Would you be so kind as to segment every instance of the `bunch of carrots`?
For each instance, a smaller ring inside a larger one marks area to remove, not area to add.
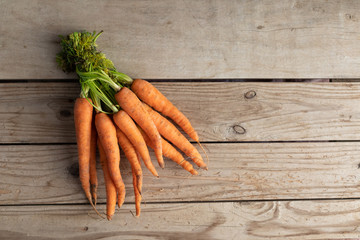
[[[181,132],[165,117],[169,118],[175,123],[192,139],[201,146],[198,135],[184,114],[177,109],[166,97],[149,82],[139,79],[134,80],[125,74],[117,71],[113,64],[104,54],[97,50],[96,40],[102,32],[85,32],[75,32],[67,36],[61,36],[61,52],[57,54],[56,59],[59,66],[66,72],[76,72],[79,78],[81,89],[80,97],[76,99],[74,109],[74,117],[78,150],[79,166],[79,176],[85,195],[96,212],[100,215],[96,208],[98,182],[96,168],[96,149],[98,149],[106,187],[106,214],[109,221],[115,213],[116,204],[121,207],[125,199],[125,186],[121,175],[120,162],[120,147],[131,165],[135,198],[136,216],[140,216],[140,206],[142,195],[142,186],[143,176],[141,164],[141,158],[147,168],[156,177],[160,177],[150,158],[148,146],[154,150],[158,163],[161,168],[165,167],[163,156],[167,157],[178,164],[193,175],[199,174],[176,148],[180,150],[200,168],[207,170],[207,165],[197,150]]]

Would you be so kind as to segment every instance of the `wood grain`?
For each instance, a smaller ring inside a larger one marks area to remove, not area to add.
[[[0,2],[0,79],[49,79],[70,78],[74,75],[65,75],[56,67],[55,54],[60,50],[58,35],[84,30],[105,30],[104,34],[99,40],[100,47],[120,70],[134,77],[158,79],[175,78],[358,78],[358,67],[360,50],[358,42],[360,2],[355,0],[307,1],[288,0],[275,4],[271,0],[253,1],[220,0],[180,1],[136,1],[128,0],[124,1],[108,0],[103,1],[89,0],[84,1],[4,0]]]
[[[360,99],[360,83],[328,83],[324,84],[304,83],[225,82],[169,82],[163,83],[157,82],[153,84],[162,92],[188,117],[199,134],[201,141],[285,141],[320,140],[359,140],[358,130],[360,126],[360,110],[358,106]],[[61,143],[70,142],[75,143],[75,133],[73,123],[73,108],[74,100],[78,95],[80,89],[78,83],[66,82],[60,83],[0,83],[0,143]]]
[[[238,200],[291,199],[346,198],[360,198],[359,173],[360,142],[322,142],[318,143],[304,142],[302,143],[250,143],[204,144],[210,159],[208,171],[199,170],[199,176],[193,176],[171,161],[166,160],[166,167],[163,171],[157,165],[152,150],[151,156],[159,172],[160,179],[154,178],[148,170],[144,167],[144,182],[142,195],[145,202],[227,201]],[[17,204],[44,204],[83,203],[87,202],[82,191],[78,177],[76,145],[51,145],[45,146],[11,145],[9,146],[0,146],[0,205]],[[126,202],[133,202],[132,178],[129,163],[122,155],[121,169],[127,192]],[[102,173],[99,167],[99,202],[103,204],[105,195]]]
[[[250,202],[205,203],[171,204],[148,204],[144,206],[140,219],[133,216],[130,211],[134,212],[134,207],[126,204],[117,212],[111,222],[99,219],[88,206],[75,206],[71,205],[59,206],[9,206],[0,208],[0,235],[5,239],[56,239],[60,238],[73,239],[113,239],[117,238],[126,239],[199,239],[204,240],[227,239],[333,239],[356,238],[360,235],[358,224],[360,216],[360,200],[337,200],[335,201],[288,201]],[[101,212],[105,211],[104,205],[97,205]]]

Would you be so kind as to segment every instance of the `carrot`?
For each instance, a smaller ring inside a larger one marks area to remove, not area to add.
[[[118,128],[117,129],[117,135],[119,144],[123,150],[125,154],[131,165],[133,179],[133,183],[135,199],[136,212],[136,216],[140,216],[141,191],[142,185],[142,171],[139,159],[139,155],[136,151],[134,147],[129,140],[125,134]],[[136,128],[137,132],[139,130]],[[141,137],[142,137],[140,133],[139,131],[139,133]]]
[[[151,118],[155,124],[161,135],[172,143],[176,146],[194,161],[195,164],[204,169],[207,169],[207,167],[201,156],[197,150],[181,133],[173,124],[164,117],[147,105],[143,103],[144,108],[149,114]]]
[[[185,160],[181,154],[169,143],[164,139],[162,137],[162,147],[164,156],[170,159],[182,167],[193,175],[197,175],[198,173],[189,162]],[[154,147],[152,143],[143,131],[141,131],[146,142],[148,146],[149,146],[152,148]]]
[[[76,135],[78,152],[79,164],[79,176],[82,187],[88,200],[92,203],[92,199],[90,191],[90,174],[89,176],[90,168],[90,158],[91,128],[92,120],[93,108],[86,98],[77,98],[75,102],[74,109],[74,118]]]
[[[126,157],[130,163],[133,171],[135,174],[137,178],[141,178],[142,174],[142,171],[140,163],[138,160],[137,152],[136,151],[134,147],[129,140],[125,134],[118,128],[116,128],[116,130],[118,141],[120,146],[124,152]]]
[[[134,190],[135,200],[136,216],[139,217],[140,215],[141,210],[140,206],[141,202],[141,189],[138,188],[139,182],[139,180],[137,176],[136,175],[136,170],[132,167],[133,184]]]
[[[104,113],[97,113],[95,117],[95,123],[99,138],[104,150],[107,159],[110,175],[116,187],[118,195],[118,206],[121,207],[124,201],[125,197],[125,187],[121,176],[119,164],[120,164],[120,152],[117,138],[116,133],[116,129],[112,121],[108,115]]]
[[[194,141],[199,142],[199,138],[196,131],[195,131],[187,117],[172,104],[163,94],[150,83],[144,80],[140,79],[135,79],[131,86],[131,89],[141,100],[149,105],[166,116],[170,118],[186,132]]]
[[[117,195],[116,188],[112,180],[109,172],[107,160],[106,155],[99,139],[97,142],[100,158],[100,162],[103,170],[104,178],[106,189],[106,200],[107,198],[106,205],[106,211],[107,219],[110,221],[115,212],[116,202]]]
[[[112,116],[114,121],[118,127],[117,132],[119,132],[118,137],[119,142],[124,151],[129,148],[126,140],[131,142],[130,145],[135,147],[135,148],[140,154],[146,166],[150,171],[153,175],[158,177],[158,173],[152,163],[151,160],[148,149],[144,140],[136,125],[128,114],[125,111],[121,110]],[[123,142],[124,147],[122,146],[121,141]],[[136,154],[134,149],[134,154]],[[130,160],[128,156],[129,162]]]
[[[91,134],[90,151],[90,187],[92,198],[94,202],[94,205],[96,205],[97,201],[97,192],[98,182],[96,168],[96,152],[97,140],[97,136],[96,129],[94,124],[92,124]]]
[[[91,100],[84,98],[77,98],[74,105],[74,118],[76,135],[78,151],[79,165],[79,176],[81,184],[86,196],[90,203],[93,208],[98,215],[102,217],[93,204],[90,189],[90,160],[91,136],[92,118],[93,112],[93,108],[91,104]]]
[[[137,97],[129,88],[123,87],[119,92],[115,94],[115,98],[118,103],[123,110],[131,116],[134,120],[146,133],[154,144],[155,148],[154,151],[160,166],[164,166],[164,160],[163,162],[161,143],[161,138],[159,133],[155,125],[148,114],[143,108],[141,101]]]
[[[137,188],[139,192],[140,196],[141,194],[142,188],[143,178],[143,177],[142,174],[140,178],[137,178]],[[137,152],[136,151],[137,156],[137,160],[139,163],[140,165],[140,154]]]

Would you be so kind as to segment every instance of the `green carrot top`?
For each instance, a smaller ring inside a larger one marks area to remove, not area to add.
[[[60,43],[62,50],[56,56],[56,60],[60,68],[65,72],[76,72],[79,77],[79,79],[81,86],[81,96],[92,99],[94,107],[99,111],[109,113],[114,113],[118,111],[119,107],[113,95],[124,86],[130,86],[133,80],[125,74],[117,71],[112,61],[106,58],[106,55],[97,50],[96,39],[102,34],[102,30],[98,33],[94,32],[92,33],[84,31],[82,32],[75,32],[67,36],[59,36],[61,39]]]

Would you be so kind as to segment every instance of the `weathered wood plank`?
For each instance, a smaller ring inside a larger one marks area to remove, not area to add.
[[[359,140],[358,129],[360,129],[360,83],[329,83],[325,84],[305,83],[224,82],[171,82],[161,83],[157,82],[153,84],[160,89],[191,121],[198,132],[202,141],[283,141],[314,140]],[[0,85],[0,143],[46,143],[75,142],[73,122],[73,101],[80,91],[77,83],[4,83]]]
[[[0,79],[54,79],[72,77],[64,74],[56,67],[54,57],[59,50],[58,35],[86,29],[90,31],[103,29],[105,33],[99,40],[100,47],[120,70],[134,77],[149,78],[326,78],[357,78],[360,49],[358,42],[360,2],[355,0],[285,1],[275,4],[270,0],[254,1],[223,1],[219,0],[183,1],[173,1],[169,4],[169,0],[153,1],[118,1],[114,0],[98,1],[94,0],[74,1],[14,0],[10,1],[2,0],[0,4]]]
[[[166,168],[163,170],[157,167],[161,179],[154,178],[145,168],[144,173],[143,197],[145,202],[209,201],[230,200],[298,199],[329,198],[360,198],[359,173],[360,142],[326,142],[314,143],[304,142],[302,143],[257,143],[205,144],[210,160],[208,171],[199,170],[199,176],[192,176],[180,167],[170,161],[166,161]],[[0,204],[42,204],[65,203],[87,203],[82,191],[77,174],[77,154],[75,145],[23,146],[11,146],[0,146]],[[122,173],[127,189],[126,203],[133,201],[132,179],[129,165],[123,156],[121,164]],[[104,202],[105,193],[101,169],[98,171],[100,177],[99,190],[99,202]],[[152,159],[156,159],[152,153]]]
[[[89,239],[113,239],[117,238],[126,239],[202,239],[206,240],[223,239],[331,239],[358,238],[360,234],[358,224],[360,216],[360,200],[338,200],[336,201],[313,201],[257,202],[199,203],[175,204],[149,204],[143,207],[140,219],[134,217],[130,212],[134,210],[132,205],[125,205],[115,215],[111,222],[99,219],[88,206],[32,206],[0,207],[0,234],[3,239],[57,239],[61,238],[72,239],[84,238]],[[97,205],[101,212],[105,211],[104,205]]]

